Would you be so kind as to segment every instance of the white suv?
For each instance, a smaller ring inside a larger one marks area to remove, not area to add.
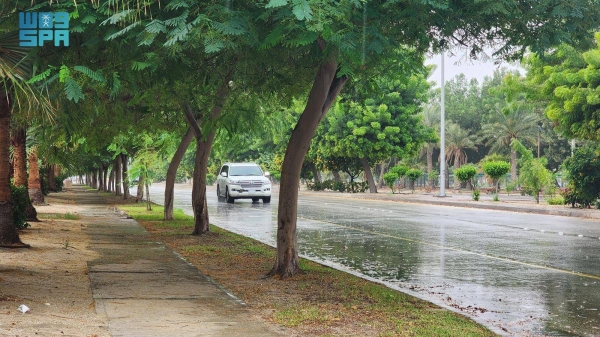
[[[258,202],[259,199],[263,199],[263,203],[270,203],[271,197],[271,183],[268,178],[269,172],[263,172],[259,165],[252,163],[225,163],[221,168],[217,180],[217,193],[218,199],[224,198],[229,203],[233,203],[235,199],[252,199],[253,202]]]

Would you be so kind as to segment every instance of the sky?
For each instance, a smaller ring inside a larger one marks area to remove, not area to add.
[[[469,79],[476,78],[481,85],[485,76],[491,76],[495,70],[501,67],[506,67],[510,69],[520,69],[521,74],[524,74],[524,70],[512,64],[504,62],[497,65],[491,60],[485,62],[477,60],[475,61],[466,61],[462,59],[462,55],[450,56],[446,55],[444,63],[445,73],[444,71],[445,81],[447,81],[460,74],[460,73],[464,73],[468,81]],[[433,64],[437,66],[435,72],[429,77],[429,81],[435,81],[438,87],[441,80],[441,58],[440,54],[428,57],[425,63],[428,65]]]

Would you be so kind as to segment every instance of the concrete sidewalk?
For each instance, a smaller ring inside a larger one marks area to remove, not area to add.
[[[99,257],[88,263],[92,291],[97,313],[105,317],[112,336],[268,336],[278,335],[259,318],[251,315],[242,302],[177,255],[163,243],[152,241],[148,232],[134,220],[107,204],[105,199],[96,192],[87,192],[84,187],[73,187],[82,219],[87,225],[86,231],[91,240],[89,249],[97,252]]]
[[[504,194],[499,194],[499,201],[493,201],[494,194],[481,194],[479,202],[472,200],[470,191],[462,191],[458,193],[451,190],[446,192],[446,197],[439,197],[439,191],[426,192],[421,190],[417,190],[413,192],[409,190],[402,190],[393,195],[389,189],[385,188],[379,190],[378,193],[343,193],[324,191],[318,192],[303,190],[299,193],[306,195],[326,196],[334,198],[348,198],[378,200],[448,206],[484,209],[525,213],[566,216],[600,220],[600,210],[595,208],[589,209],[571,208],[570,205],[548,205],[544,200],[540,200],[540,204],[537,204],[532,196],[522,196],[514,193],[510,195]]]

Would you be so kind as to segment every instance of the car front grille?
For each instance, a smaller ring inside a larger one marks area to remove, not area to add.
[[[242,188],[258,188],[262,187],[263,184],[262,181],[258,180],[256,181],[241,181],[240,184]]]

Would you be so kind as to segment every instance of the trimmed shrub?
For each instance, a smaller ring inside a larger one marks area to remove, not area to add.
[[[565,198],[561,196],[556,196],[558,197],[550,198],[547,201],[547,203],[550,205],[564,205],[565,203]]]
[[[503,161],[487,161],[482,166],[484,173],[493,179],[496,191],[497,196],[498,180],[506,174],[510,169],[510,163]]]
[[[409,171],[409,167],[402,165],[399,165],[395,166],[389,170],[390,173],[394,173],[396,174],[398,178],[404,177],[407,173]]]
[[[477,167],[472,164],[462,165],[461,167],[454,170],[454,175],[461,183],[468,182],[470,183],[473,188],[475,188],[475,183],[473,178],[477,175]]]
[[[423,175],[423,173],[421,170],[415,169],[410,169],[406,172],[406,176],[411,182],[412,190],[414,190],[414,185],[415,181]]]
[[[29,225],[26,220],[27,218],[27,206],[30,202],[27,188],[23,186],[17,187],[11,184],[11,197],[13,205],[13,210],[14,214],[13,218],[14,224],[17,229],[24,229],[30,226]]]
[[[396,173],[392,172],[386,172],[382,177],[387,186],[392,190],[392,194],[396,193],[395,192],[395,183],[398,178],[398,176]]]
[[[339,181],[334,181],[333,186],[333,190],[336,191],[341,192],[345,192],[346,188],[345,184],[343,182]]]

